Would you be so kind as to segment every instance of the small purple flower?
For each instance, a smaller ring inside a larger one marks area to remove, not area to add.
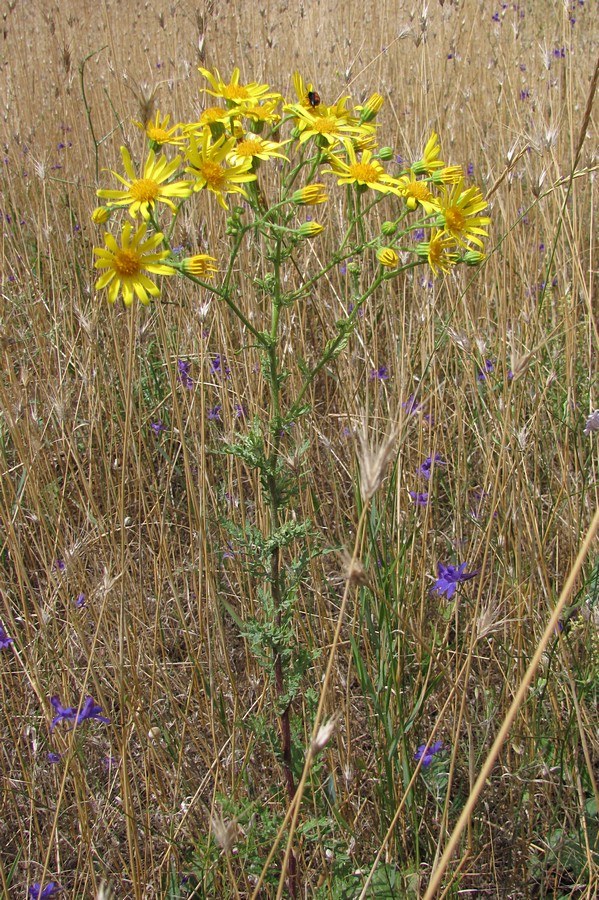
[[[486,380],[488,374],[492,373],[494,370],[494,364],[492,360],[486,358],[483,368],[478,370],[477,375],[478,381],[482,383]]]
[[[185,388],[189,390],[193,389],[194,383],[189,373],[190,372],[191,362],[182,359],[178,359],[177,363],[178,369],[178,378],[180,382]]]
[[[468,177],[472,177],[474,173],[474,163],[470,162],[467,167],[467,173]]]
[[[156,436],[159,436],[162,432],[166,430],[166,427],[162,421],[163,420],[158,420],[155,422],[150,423],[150,427]]]
[[[101,706],[96,704],[92,696],[88,696],[85,701],[78,715],[77,714],[76,725],[87,719],[93,719],[108,724],[110,723],[110,719],[100,714],[102,710]]]
[[[216,354],[214,358],[210,362],[210,368],[213,374],[223,376],[221,375],[228,376],[230,373],[230,369],[225,358],[219,354]]]
[[[79,724],[87,719],[93,719],[105,723],[110,723],[109,719],[101,715],[101,707],[95,703],[93,697],[88,696],[85,701],[79,712],[73,707],[63,707],[57,695],[54,695],[51,699],[51,703],[57,713],[51,724],[50,729],[51,733],[59,722],[64,721],[70,721],[74,720],[74,725]]]
[[[520,90],[520,100],[523,101],[529,98],[530,96],[530,92],[528,88],[526,88]]]
[[[436,453],[434,457],[427,457],[417,469],[416,472],[428,480],[430,480],[434,466],[446,466],[447,464],[440,454]]]
[[[402,403],[402,407],[405,411],[407,415],[415,415],[423,409],[423,405],[416,400],[416,396],[413,394],[411,394],[406,401]]]
[[[221,421],[222,417],[221,418],[222,404],[217,404],[216,406],[208,410],[207,416],[208,420],[215,421]]]
[[[426,744],[421,744],[417,749],[414,755],[414,759],[418,762],[422,759],[422,767],[428,767],[437,753],[442,750],[444,746],[442,741],[437,741],[426,749]]]
[[[61,573],[63,573],[66,569],[66,564],[64,560],[59,558],[58,557],[55,561],[54,565],[57,571]]]
[[[500,16],[498,12],[495,12],[492,16],[492,20],[496,22],[499,22],[500,20]]]
[[[47,900],[56,896],[62,889],[58,883],[51,881],[43,889],[40,883],[35,883],[28,888],[29,900]]]
[[[51,699],[51,703],[56,711],[56,714],[51,723],[50,729],[51,733],[59,722],[74,719],[76,715],[76,710],[72,707],[63,707],[57,695],[54,695]]]
[[[246,419],[248,414],[247,407],[243,404],[235,403],[234,408],[235,415],[237,418]]]
[[[377,369],[373,369],[370,374],[370,380],[378,380],[383,381],[388,379],[389,377],[388,369],[386,365],[380,365]]]
[[[409,490],[408,492],[415,505],[420,506],[427,506],[429,502],[429,492],[420,492]]]
[[[469,580],[477,575],[477,572],[468,573],[465,571],[467,563],[464,562],[458,566],[438,564],[438,578],[431,587],[431,591],[443,595],[449,600],[452,598],[459,584]]]
[[[56,764],[60,762],[61,758],[61,754],[50,751],[47,754],[47,756],[48,762],[52,764]]]
[[[347,275],[347,261],[342,261],[339,265],[339,274],[343,276]]]
[[[596,409],[587,417],[583,433],[587,436],[594,432],[599,432],[599,409]]]
[[[81,592],[80,592],[77,597],[75,601],[75,605],[77,609],[83,608],[84,607],[86,602],[86,598],[85,593]]]
[[[13,638],[9,637],[2,625],[0,625],[0,650],[7,649],[10,644],[14,642]]]
[[[425,237],[425,230],[422,228],[417,228],[412,231],[412,239],[416,241],[423,241]]]

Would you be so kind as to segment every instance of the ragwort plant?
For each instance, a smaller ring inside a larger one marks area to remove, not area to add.
[[[396,158],[393,149],[379,144],[376,118],[384,99],[375,92],[363,106],[352,106],[347,95],[328,105],[297,72],[293,79],[296,97],[286,99],[263,83],[240,84],[238,68],[227,82],[218,73],[199,68],[211,100],[197,122],[170,123],[169,115],[141,123],[149,144],[144,160],[135,163],[128,148],[121,148],[122,172],[113,172],[120,185],[97,190],[103,203],[91,216],[99,226],[109,221],[115,227],[104,235],[104,246],[94,249],[99,276],[95,288],[106,291],[111,305],[120,297],[128,308],[137,299],[144,307],[161,294],[160,280],[176,276],[187,279],[228,307],[241,324],[247,343],[240,351],[257,355],[268,393],[265,415],[250,422],[246,433],[225,444],[221,451],[238,458],[258,474],[262,501],[270,512],[267,524],[228,525],[229,533],[241,548],[248,575],[259,583],[260,612],[252,621],[235,619],[272,688],[272,713],[279,721],[281,764],[288,804],[294,800],[303,763],[294,742],[293,703],[313,659],[297,640],[296,603],[315,546],[314,527],[309,520],[298,521],[292,511],[302,475],[302,458],[306,449],[297,426],[308,414],[313,383],[347,347],[365,303],[375,302],[381,285],[416,267],[428,267],[434,276],[449,272],[459,264],[478,265],[484,258],[483,240],[490,220],[484,213],[487,204],[479,188],[467,182],[460,166],[443,162],[438,134],[432,133],[419,159],[407,164]],[[281,323],[339,267],[346,266],[351,287],[345,315],[337,321],[334,333],[324,335],[318,355],[312,361],[284,352]],[[215,203],[222,208],[229,250],[218,260],[214,246],[187,257],[177,249],[177,226],[186,205]],[[326,228],[326,208],[331,195],[340,193],[345,219],[332,240],[336,248],[326,262],[306,265],[306,248]],[[250,277],[241,264],[242,251],[255,263],[256,314],[249,318],[238,305],[241,280]],[[290,848],[285,856],[290,894],[296,895],[298,880],[295,855]],[[288,389],[291,363],[298,367],[300,388],[293,393]],[[179,360],[179,379],[190,379],[188,363]],[[318,221],[312,217],[315,210],[325,211]]]

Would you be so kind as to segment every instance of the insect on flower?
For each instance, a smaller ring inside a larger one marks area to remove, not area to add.
[[[307,93],[307,98],[309,103],[312,108],[315,108],[320,105],[321,101],[320,95],[316,91],[310,90]]]

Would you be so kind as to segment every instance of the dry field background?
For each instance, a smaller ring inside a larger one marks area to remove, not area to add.
[[[93,288],[92,249],[103,233],[90,221],[97,186],[111,184],[123,141],[143,156],[142,100],[155,90],[155,107],[178,121],[195,121],[205,104],[199,64],[292,93],[291,74],[298,68],[328,102],[347,92],[357,104],[377,90],[385,97],[380,140],[406,159],[416,159],[433,128],[440,134],[445,160],[463,165],[490,198],[491,238],[485,267],[432,281],[425,270],[386,285],[368,306],[348,349],[316,382],[297,442],[306,444],[293,515],[315,523],[314,547],[351,548],[360,511],[354,429],[367,414],[374,441],[399,422],[401,441],[396,462],[371,507],[361,557],[370,584],[353,589],[326,707],[340,725],[313,771],[295,840],[303,896],[358,898],[379,848],[380,863],[366,897],[422,896],[528,665],[597,511],[597,433],[584,434],[585,419],[597,403],[596,226],[597,113],[587,108],[599,33],[593,2],[326,2],[10,2],[3,5],[0,27],[1,188],[0,403],[0,624],[15,641],[0,651],[0,893],[23,898],[33,883],[59,882],[68,897],[96,897],[104,881],[118,897],[250,897],[286,809],[273,693],[238,624],[260,614],[260,592],[226,523],[263,525],[267,519],[255,473],[218,450],[266,408],[268,397],[256,354],[225,308],[185,283],[169,284],[151,309],[112,307]],[[445,875],[449,893],[489,897],[595,897],[598,890],[598,563],[595,543],[578,571],[566,608]],[[297,639],[313,657],[293,706],[295,764],[301,766],[344,585],[340,556],[314,553],[298,596]],[[290,396],[296,384],[295,353],[314,360],[349,299],[341,270],[310,299],[286,312]],[[227,257],[224,211],[204,197],[183,223],[182,243],[194,251]],[[52,694],[75,706],[90,693],[112,722],[50,732]],[[438,562],[465,562],[478,573],[452,606],[429,592]],[[431,504],[422,510],[409,499],[418,463],[438,452],[448,464],[435,478]],[[444,752],[410,784],[416,749],[437,725]],[[266,311],[251,271],[241,281],[240,305],[261,328]],[[327,232],[301,259],[308,272],[328,257]],[[260,896],[276,896],[281,855],[277,852]],[[176,360],[189,360],[195,390],[182,390]],[[327,231],[341,226],[343,203],[327,204]],[[405,401],[416,393],[424,409],[412,417]],[[215,359],[226,360],[231,373],[219,378]],[[217,823],[231,824],[231,850]],[[586,136],[570,182],[582,126]]]

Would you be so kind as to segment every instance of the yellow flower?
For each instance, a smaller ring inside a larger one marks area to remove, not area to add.
[[[244,105],[238,112],[242,117],[258,123],[264,123],[275,124],[280,121],[281,116],[274,111],[279,103],[278,99],[261,104]]]
[[[298,103],[284,108],[296,118],[296,124],[300,132],[299,139],[301,144],[312,138],[320,139],[321,143],[332,145],[352,135],[358,136],[366,134],[365,127],[355,123],[341,102],[332,107],[320,105],[309,111]]]
[[[373,93],[363,106],[357,106],[356,110],[359,114],[360,122],[367,123],[373,120],[380,110],[384,102],[384,98],[379,93]]]
[[[255,101],[275,98],[279,100],[280,96],[277,92],[271,92],[268,85],[252,82],[242,86],[239,82],[240,71],[237,67],[233,70],[229,84],[223,81],[216,68],[213,75],[209,70],[199,67],[200,73],[211,83],[212,91],[206,87],[205,91],[213,96],[222,97],[228,102],[236,104],[254,103]]]
[[[295,191],[291,198],[292,202],[298,205],[316,205],[327,201],[328,197],[325,190],[325,185],[321,183],[313,183]]]
[[[274,157],[278,157],[284,159],[288,158],[283,154],[278,152],[288,141],[281,143],[277,143],[263,139],[257,135],[253,134],[247,134],[243,138],[233,149],[227,157],[228,161],[233,164],[237,164],[249,160],[251,164],[254,159],[267,160]]]
[[[212,125],[221,124],[229,124],[231,119],[236,113],[232,110],[216,106],[210,106],[203,110],[198,122],[185,126],[184,130],[187,135],[198,132],[203,133],[204,129]]]
[[[437,200],[437,205],[440,216],[436,223],[460,245],[468,249],[468,242],[472,242],[482,249],[483,243],[480,236],[487,237],[488,233],[482,228],[491,222],[490,217],[479,215],[488,205],[478,187],[473,186],[464,190],[464,184],[463,180],[450,187],[443,188]]]
[[[196,179],[192,189],[196,192],[204,188],[214,193],[219,203],[225,209],[229,209],[223,195],[231,193],[239,193],[246,197],[247,195],[241,184],[256,180],[256,175],[250,171],[252,162],[249,158],[233,166],[227,166],[222,164],[234,148],[236,141],[234,137],[227,139],[223,136],[212,144],[209,129],[206,129],[202,136],[201,146],[194,135],[190,135],[189,147],[187,151],[187,159],[191,165],[185,169]]]
[[[185,274],[190,274],[198,278],[204,279],[213,277],[214,273],[218,271],[215,258],[205,254],[199,254],[191,257],[184,258],[181,262],[181,268]]]
[[[377,254],[377,258],[383,267],[396,268],[399,261],[399,257],[395,249],[388,247],[383,247],[378,249]]]
[[[433,131],[426,145],[421,159],[412,165],[412,170],[415,175],[424,174],[430,174],[436,170],[444,167],[445,163],[439,159],[440,151],[440,145],[438,135]]]
[[[436,184],[455,184],[463,179],[463,171],[462,167],[458,165],[446,166],[432,173],[432,181]]]
[[[96,224],[105,224],[110,217],[111,213],[111,208],[104,206],[99,206],[94,209],[91,216],[92,221]]]
[[[183,135],[177,135],[177,131],[183,126],[179,124],[174,125],[169,128],[170,114],[161,119],[159,110],[156,114],[154,122],[149,121],[145,124],[138,122],[133,123],[146,132],[145,133],[153,145],[161,146],[165,144],[180,145],[184,140]]]
[[[429,215],[438,210],[435,202],[435,198],[429,188],[428,183],[424,180],[417,180],[408,176],[400,176],[395,182],[399,190],[400,195],[406,199],[406,204],[410,210],[414,211],[420,203],[426,214]]]
[[[451,251],[455,249],[455,241],[446,234],[436,229],[432,229],[429,241],[418,244],[415,251],[421,256],[426,257],[434,276],[437,276],[440,271],[448,273],[453,265],[458,261],[458,254]]]
[[[307,238],[314,237],[321,233],[324,229],[324,226],[314,221],[304,222],[297,230],[296,233],[302,238]]]
[[[313,83],[306,83],[300,73],[295,71],[293,75],[293,82],[299,106],[300,105],[306,109],[309,109],[313,107],[313,103],[310,102],[309,94],[313,95],[313,102],[316,98],[315,90]],[[317,102],[316,106],[320,104]]]
[[[156,158],[154,151],[150,150],[144,166],[142,178],[137,178],[127,148],[121,146],[121,153],[125,170],[129,181],[113,171],[117,179],[124,184],[127,190],[98,189],[97,196],[111,201],[111,205],[121,207],[128,206],[130,215],[134,217],[140,214],[144,219],[148,219],[155,203],[162,202],[168,205],[174,212],[176,208],[171,198],[185,198],[191,195],[191,184],[187,181],[168,182],[179,168],[181,157],[177,156],[170,162],[163,156]]]
[[[371,150],[365,150],[358,161],[356,151],[351,142],[344,142],[349,162],[347,163],[337,156],[331,155],[327,158],[332,168],[323,170],[337,176],[339,184],[353,184],[370,188],[383,193],[398,192],[393,179],[388,176],[380,162],[374,158]]]
[[[152,296],[157,296],[160,292],[158,287],[144,272],[162,275],[173,275],[173,268],[161,262],[169,255],[169,251],[154,252],[164,239],[162,233],[156,233],[146,240],[147,224],[141,224],[133,236],[131,222],[126,222],[123,228],[120,247],[110,232],[104,235],[105,248],[93,248],[97,258],[94,264],[96,268],[107,270],[98,279],[95,286],[98,291],[108,286],[108,301],[113,304],[122,291],[124,305],[130,307],[135,295],[143,305],[149,305]]]

